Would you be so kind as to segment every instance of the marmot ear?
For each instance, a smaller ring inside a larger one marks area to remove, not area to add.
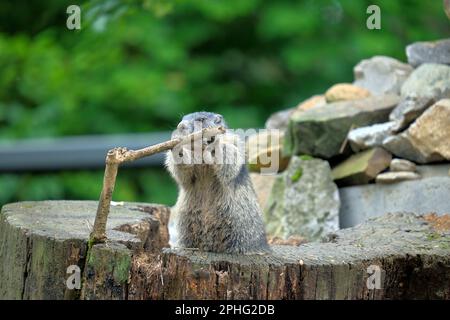
[[[182,130],[186,129],[187,127],[187,121],[184,120],[182,121],[178,124],[177,129]]]
[[[215,124],[220,124],[223,120],[223,116],[221,115],[216,115],[214,121]]]

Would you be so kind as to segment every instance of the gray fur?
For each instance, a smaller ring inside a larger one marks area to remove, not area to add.
[[[191,248],[196,248],[203,251],[232,253],[263,253],[269,251],[261,211],[250,179],[245,164],[238,164],[225,161],[225,164],[174,164],[173,152],[169,151],[166,156],[166,164],[167,168],[179,186],[179,195],[176,204],[173,209],[178,219],[176,225],[178,236],[176,247]],[[223,117],[217,114],[206,112],[198,112],[184,116],[180,126],[173,132],[172,137],[180,137],[193,132],[193,122],[202,119],[202,127],[222,126],[226,127]],[[240,152],[235,143],[230,143],[228,138],[232,135],[228,132],[223,135],[216,136],[214,143],[226,149],[224,156],[228,159],[235,156]]]

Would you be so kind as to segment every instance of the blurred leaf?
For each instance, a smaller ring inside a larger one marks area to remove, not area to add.
[[[64,193],[60,177],[55,175],[41,174],[39,175],[33,175],[35,176],[28,175],[24,177],[21,182],[20,189],[18,190],[20,199],[33,200],[41,200],[45,199],[52,200],[63,199]]]
[[[173,129],[183,114],[203,110],[222,113],[230,126],[236,128],[261,127],[272,112],[293,106],[312,95],[322,93],[335,83],[353,81],[353,66],[362,59],[381,54],[405,60],[405,46],[411,42],[449,37],[450,26],[442,8],[442,1],[342,0],[244,0],[105,0],[81,1],[82,29],[74,33],[66,28],[66,8],[72,1],[51,0],[47,1],[0,1],[0,139],[69,135],[144,132]],[[14,174],[0,174],[0,204],[9,201],[40,199],[98,199],[102,181],[103,170],[90,171]],[[176,186],[164,168],[154,169],[124,169],[119,173],[114,200],[161,202],[172,205],[176,198]],[[366,9],[372,3],[381,7],[382,30],[366,29]]]

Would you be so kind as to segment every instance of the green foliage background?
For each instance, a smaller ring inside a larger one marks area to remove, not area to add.
[[[222,113],[232,127],[262,127],[267,117],[274,111],[289,107],[314,94],[322,93],[335,82],[352,82],[352,68],[359,60],[376,55],[386,55],[405,60],[404,47],[411,42],[449,37],[450,24],[442,8],[442,1],[308,0],[304,1],[282,0],[177,0],[109,0],[82,2],[82,30],[70,32],[66,27],[66,8],[74,1],[24,1],[0,2],[0,141],[32,137],[51,137],[71,135],[141,132],[172,129],[183,114],[204,109]],[[100,192],[102,171],[40,173],[0,173],[0,204],[20,200],[61,199],[97,199]],[[157,202],[172,204],[176,197],[176,187],[164,169],[127,169],[120,172],[114,200]],[[366,9],[372,3],[381,7],[382,30],[367,30],[366,25]]]

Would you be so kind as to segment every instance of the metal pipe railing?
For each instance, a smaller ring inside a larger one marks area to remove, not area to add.
[[[104,168],[105,155],[107,151],[115,147],[120,146],[130,149],[138,149],[170,139],[170,132],[157,132],[153,133],[145,133],[110,135],[102,135],[44,138],[39,138],[5,141],[0,141],[0,172],[19,171],[43,171]],[[157,154],[152,156],[135,161],[125,165],[134,167],[143,166],[159,166],[163,164],[164,158],[164,154]]]

